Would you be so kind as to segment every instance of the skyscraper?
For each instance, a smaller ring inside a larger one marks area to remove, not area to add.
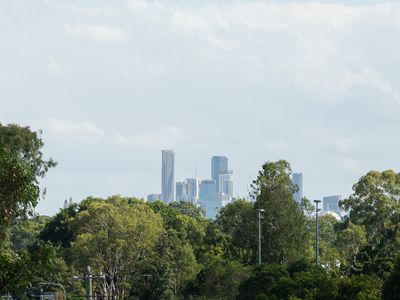
[[[184,182],[176,182],[176,201],[179,202],[183,201],[187,201],[187,193],[186,195],[187,190],[186,183]]]
[[[225,173],[220,173],[219,176],[219,189],[218,193],[227,195],[232,198],[233,196],[233,171],[228,171]]]
[[[184,180],[186,181],[176,183],[176,200],[177,202],[186,201],[190,202],[195,205],[197,205],[199,200],[199,186],[200,180],[197,178],[188,178]]]
[[[294,198],[297,203],[301,203],[301,199],[303,198],[303,173],[293,173],[292,176],[292,180],[293,184],[297,186],[298,188],[297,192],[294,193]]]
[[[340,217],[342,213],[339,207],[339,202],[341,199],[341,195],[333,195],[331,196],[323,197],[323,211],[325,212],[332,211],[336,213],[337,213]]]
[[[154,202],[158,200],[161,200],[161,194],[149,194],[147,197],[147,202]]]
[[[219,193],[219,176],[220,174],[224,174],[228,172],[228,158],[224,156],[213,156],[211,159],[211,179],[215,181],[216,183],[216,193]]]
[[[215,201],[217,193],[215,192],[216,188],[216,182],[213,180],[206,179],[208,180],[203,180],[200,182],[199,193],[199,199],[201,203],[204,203],[206,201]]]
[[[187,195],[187,200],[193,204],[195,205],[198,203],[199,199],[199,186],[200,180],[197,178],[188,178],[184,181],[186,181]]]
[[[215,218],[216,214],[216,210],[219,206],[220,207],[218,199],[218,195],[216,192],[216,182],[213,180],[203,180],[200,182],[199,195],[200,203],[201,207],[204,211],[207,218]]]
[[[162,201],[167,202],[165,203],[170,203],[174,201],[174,152],[171,150],[162,150],[162,180],[161,185],[162,197]]]

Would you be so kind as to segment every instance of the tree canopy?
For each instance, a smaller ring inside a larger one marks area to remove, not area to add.
[[[39,179],[45,176],[49,168],[53,167],[57,164],[51,159],[45,161],[41,150],[44,145],[39,133],[33,131],[28,127],[23,127],[14,124],[4,125],[0,124],[0,238],[4,239],[5,232],[16,218],[30,213],[37,204],[40,196]]]
[[[293,200],[296,187],[292,182],[290,164],[284,160],[264,163],[252,185],[258,195],[254,203],[240,198],[222,208],[215,221],[206,219],[202,210],[188,202],[176,202],[168,204],[158,201],[150,204],[133,197],[112,196],[107,198],[89,197],[60,211],[52,217],[36,216],[29,218],[41,195],[39,181],[56,162],[44,159],[41,150],[44,145],[39,133],[33,132],[27,127],[0,124],[0,232],[2,239],[0,243],[0,293],[11,293],[14,297],[23,299],[38,291],[39,284],[45,281],[62,282],[73,298],[82,295],[82,278],[87,266],[91,266],[92,274],[105,274],[104,278],[93,281],[94,293],[100,297],[124,299],[281,299],[289,300],[302,299],[398,299],[399,261],[395,259],[400,256],[400,175],[390,170],[381,172],[372,171],[361,177],[353,187],[354,193],[340,203],[347,215],[340,221],[327,214],[319,219],[320,266],[314,266],[314,237],[315,219],[312,205],[305,197],[299,205]],[[261,224],[262,264],[257,265],[258,245],[258,209],[263,209]]]

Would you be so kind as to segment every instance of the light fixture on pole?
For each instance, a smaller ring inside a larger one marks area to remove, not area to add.
[[[262,213],[266,211],[263,209],[257,209],[258,213],[258,264],[261,264],[261,219],[263,218]]]
[[[320,200],[315,200],[313,201],[316,205],[316,218],[315,235],[315,258],[317,268],[318,266],[318,257],[319,253],[318,236],[318,230],[319,232],[318,225],[318,212],[321,210],[318,208],[318,204],[322,201]]]
[[[64,298],[62,299],[66,300],[66,291],[63,285],[59,283],[51,282],[42,282],[38,284],[41,286],[45,285],[43,286],[49,285],[47,286],[51,285],[59,287],[63,290],[63,294]],[[44,298],[43,295],[43,290],[41,287],[41,299]]]
[[[75,276],[77,275],[72,276],[72,279],[76,280],[81,279],[83,278],[85,283],[86,299],[86,300],[90,300],[94,297],[93,294],[93,279],[99,279],[106,280],[106,275],[101,273],[102,274],[96,275],[92,275],[90,266],[87,266],[86,271],[86,273],[82,276]]]

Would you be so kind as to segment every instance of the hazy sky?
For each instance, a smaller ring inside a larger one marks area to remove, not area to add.
[[[194,176],[196,159],[200,178],[210,178],[210,159],[212,155],[227,155],[235,177],[234,193],[243,196],[247,194],[247,187],[265,161],[284,158],[291,163],[294,172],[304,172],[304,192],[311,200],[332,194],[348,195],[357,179],[371,169],[400,169],[399,149],[400,107],[400,4],[375,1],[195,1],[179,0],[157,1],[81,1],[5,0],[0,2],[0,122],[28,125],[35,129],[42,129],[46,155],[58,160],[59,166],[49,172],[42,185],[47,188],[47,198],[39,203],[38,212],[48,214],[54,214],[68,197],[78,201],[90,195],[103,197],[114,194],[142,197],[161,190],[161,149],[175,149],[175,181]]]

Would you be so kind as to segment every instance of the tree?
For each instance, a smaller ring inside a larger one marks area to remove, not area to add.
[[[336,244],[337,238],[337,234],[335,230],[335,225],[339,223],[339,222],[335,217],[330,214],[327,214],[318,218],[319,228],[319,259],[321,266],[328,270],[337,270],[340,265],[340,258],[338,250]],[[309,219],[310,247],[311,261],[315,264],[315,222],[316,220],[315,217]]]
[[[24,250],[18,251],[14,251],[10,248],[5,245],[0,245],[0,293],[2,294],[7,292],[13,294],[17,294],[26,289],[26,287],[30,286],[31,274],[32,269],[30,265],[30,259],[28,251]]]
[[[277,265],[272,265],[262,264],[256,266],[253,270],[252,274],[245,280],[240,284],[239,289],[239,294],[237,297],[238,300],[244,299],[255,299],[257,295],[264,294],[269,294],[268,290],[283,277],[288,278],[289,274],[285,267]]]
[[[391,170],[387,170],[382,172],[370,171],[357,182],[353,187],[354,192],[349,198],[342,201],[341,206],[348,214],[347,220],[356,225],[362,226],[365,230],[366,244],[360,251],[357,258],[362,262],[362,272],[367,273],[375,273],[382,277],[384,277],[393,270],[395,263],[395,258],[400,252],[400,175]]]
[[[220,257],[213,257],[203,269],[203,270],[198,273],[195,281],[188,285],[185,296],[185,298],[189,298],[189,296],[194,296],[203,297],[207,299],[216,299],[223,298],[234,299],[238,294],[238,288],[241,282],[245,280],[249,275],[249,269],[236,261],[227,260]]]
[[[239,289],[240,293],[237,299],[257,299],[257,297],[262,297],[262,299],[320,299],[336,299],[338,290],[337,280],[331,277],[329,273],[322,268],[317,268],[312,264],[307,263],[304,259],[293,262],[286,266],[270,265],[263,264],[255,267],[251,276],[240,285]]]
[[[211,222],[202,216],[201,211],[197,209],[191,204],[183,202],[178,203],[166,204],[159,201],[147,204],[153,209],[153,211],[161,215],[166,230],[173,229],[178,236],[180,240],[188,242],[194,251],[197,260],[198,259],[203,256],[207,247],[205,243],[207,225]]]
[[[103,201],[91,201],[85,210],[78,212],[72,224],[74,235],[71,245],[71,251],[74,265],[83,272],[85,266],[90,265],[94,272],[103,273],[108,276],[108,281],[101,286],[103,292],[110,296],[115,295],[123,299],[128,298],[131,287],[132,276],[144,261],[153,253],[155,244],[163,230],[160,216],[155,214],[146,204],[138,202],[130,204],[127,199],[116,196]]]
[[[169,229],[162,235],[157,243],[156,250],[156,259],[154,262],[157,274],[153,284],[155,288],[156,294],[153,295],[154,299],[179,299],[185,285],[193,279],[194,279],[199,269],[193,250],[190,244],[180,238],[175,230]]]
[[[227,256],[232,259],[237,260],[242,263],[248,265],[255,262],[257,245],[257,228],[256,221],[257,215],[252,203],[241,199],[231,203],[220,209],[219,214],[215,222],[228,237],[227,252]]]
[[[337,236],[336,243],[335,243],[338,250],[341,263],[341,269],[348,275],[361,272],[359,265],[363,263],[358,260],[357,256],[360,251],[367,243],[366,239],[366,235],[364,227],[365,226],[353,224],[351,221],[348,221],[343,229],[340,229]]]
[[[315,207],[308,198],[304,197],[301,199],[300,208],[303,213],[307,218],[311,218],[312,217],[314,212],[315,212]]]
[[[260,192],[254,205],[255,209],[264,209],[262,224],[262,261],[272,263],[282,264],[298,258],[304,256],[308,238],[306,218],[299,207],[296,203],[293,196],[296,188],[291,179],[291,169],[289,163],[283,160],[275,162],[268,162],[264,164],[259,172],[257,179],[253,182],[253,187]]]
[[[363,300],[376,300],[381,299],[381,295],[382,281],[379,277],[373,274],[360,274],[358,275],[353,275],[349,277],[344,277],[340,279],[339,284],[339,289],[337,299],[340,300],[352,299]]]
[[[71,242],[74,234],[71,225],[78,211],[83,211],[80,205],[75,203],[64,209],[62,209],[54,216],[46,224],[42,231],[40,233],[40,237],[43,241],[47,242],[51,242],[52,244],[61,246],[64,248],[70,247]]]
[[[39,179],[45,176],[49,168],[54,167],[56,164],[52,159],[44,160],[41,150],[44,145],[39,133],[31,131],[29,127],[21,127],[15,124],[7,125],[0,124],[0,240],[4,240],[6,232],[14,220],[18,217],[31,213],[33,209],[37,204],[41,194],[39,186]]]
[[[270,293],[277,295],[279,299],[289,299],[293,298],[298,299],[336,299],[338,289],[337,282],[330,274],[330,272],[323,268],[319,267],[318,268],[302,259],[288,265],[289,278],[282,278],[271,288]]]
[[[29,215],[32,215],[34,209],[37,204],[42,193],[39,187],[39,180],[45,176],[49,168],[53,167],[57,164],[51,159],[46,161],[43,157],[41,150],[44,145],[39,132],[32,132],[29,127],[21,127],[15,124],[7,125],[0,124],[0,294],[6,291],[15,293],[19,293],[29,286],[32,279],[34,277],[31,258],[25,247],[32,244],[35,237],[35,229],[31,228],[23,228],[22,223],[16,225],[14,232],[14,246],[21,249],[14,250],[10,248],[10,229],[14,222],[18,219],[22,220]]]
[[[382,293],[382,299],[385,300],[399,300],[400,298],[400,255],[397,260],[396,268],[393,271],[384,282]]]
[[[191,203],[186,201],[182,201],[180,202],[173,202],[169,204],[169,207],[176,210],[185,215],[196,218],[204,218],[204,211],[200,208],[197,207]]]
[[[0,247],[0,293],[9,292],[16,298],[24,298],[28,289],[34,286],[38,286],[39,282],[48,281],[63,282],[66,287],[70,287],[72,283],[72,279],[73,271],[58,254],[59,250],[50,244],[37,241],[26,249],[11,250],[10,248]]]
[[[41,232],[45,226],[46,222],[48,222],[50,218],[46,216],[35,216],[34,218],[28,219],[21,219],[16,222],[11,228],[10,234],[11,236],[11,244],[13,249],[26,249],[36,243]]]

